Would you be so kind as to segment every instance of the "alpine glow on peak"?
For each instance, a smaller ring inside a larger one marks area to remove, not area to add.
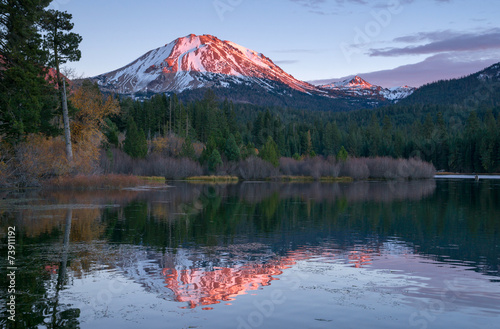
[[[223,41],[211,35],[197,35],[191,34],[184,37],[179,38],[164,46],[150,51],[131,63],[117,70],[94,77],[103,89],[120,93],[153,92],[180,92],[184,90],[204,87],[223,86],[229,82],[242,83],[249,81],[264,85],[269,80],[282,83],[298,91],[307,93],[316,92],[316,87],[308,83],[296,79],[284,71],[271,60],[262,54],[229,41]]]

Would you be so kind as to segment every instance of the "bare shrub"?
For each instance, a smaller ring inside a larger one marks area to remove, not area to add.
[[[419,179],[432,178],[436,172],[434,166],[430,163],[425,162],[419,159],[396,159],[385,157],[379,157],[373,158],[366,159],[367,164],[370,171],[370,178],[393,179]]]
[[[311,176],[316,179],[319,179],[321,177],[338,177],[340,169],[340,164],[336,162],[334,158],[332,157],[325,159],[322,157],[305,158],[304,160],[296,160],[292,158],[284,158],[284,157],[280,159],[280,164],[279,169],[283,175],[294,176]]]
[[[64,140],[60,137],[54,138],[47,138],[41,135],[30,135],[25,142],[18,144],[15,150],[16,174],[16,185],[21,186],[40,186],[40,180],[56,176],[67,175],[71,169],[66,157]]]
[[[435,175],[436,171],[436,170],[433,164],[420,160],[420,159],[413,158],[406,161],[408,161],[408,166],[410,169],[410,173],[409,177],[413,179],[420,179],[431,178]]]
[[[292,158],[282,157],[279,161],[279,168],[281,172],[283,175],[294,176],[299,175],[300,167],[300,161],[296,160]]]
[[[273,178],[279,176],[279,170],[270,163],[255,156],[252,156],[248,158],[240,161],[236,169],[232,174],[241,178],[245,180],[260,179]]]
[[[186,158],[177,159],[173,158],[167,158],[164,169],[165,173],[160,176],[164,176],[168,179],[177,179],[186,178],[192,176],[198,176],[203,174],[203,170],[199,163],[190,159]]]
[[[366,179],[370,177],[370,173],[368,167],[366,163],[366,158],[349,158],[348,160],[342,163],[342,166],[340,171],[340,175],[350,177],[357,180],[362,179]]]
[[[369,170],[370,176],[372,178],[390,178],[386,176],[391,176],[391,173],[395,173],[393,163],[394,159],[390,159],[386,157],[377,157],[375,158],[364,158],[365,161]]]
[[[198,176],[203,174],[203,170],[198,162],[185,158],[178,158],[166,157],[156,153],[150,155],[144,159],[136,159],[132,158],[122,151],[118,149],[112,149],[107,152],[102,152],[101,157],[101,166],[106,173],[110,173],[130,175],[149,176],[162,176],[168,179],[180,179],[192,176]]]
[[[0,151],[0,187],[9,187],[13,186],[14,182],[14,169],[12,165],[12,158],[7,157],[7,151],[2,148],[1,146]]]

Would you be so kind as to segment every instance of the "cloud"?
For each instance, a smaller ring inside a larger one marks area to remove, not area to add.
[[[327,0],[290,0],[290,1],[302,6],[309,8],[319,8],[321,4],[323,4],[327,2]]]
[[[299,60],[278,60],[273,62],[277,65],[284,65],[295,64],[299,62]]]
[[[289,1],[308,8],[318,8],[322,6],[320,5],[327,4],[334,4],[343,6],[352,4],[363,5],[372,5],[375,7],[379,7],[383,6],[387,7],[387,0],[383,1],[355,0],[289,0]],[[399,0],[399,4],[409,4],[414,2],[417,0]],[[435,2],[440,3],[451,3],[453,0],[434,0]]]
[[[371,0],[287,0],[290,2],[294,3],[307,9],[309,13],[323,16],[332,16],[341,15],[345,10],[349,10],[354,5],[362,6],[364,10],[366,7],[379,8],[386,8],[391,5],[397,4],[402,5],[409,5],[417,0],[392,0],[398,2],[391,2],[387,0],[381,0],[377,1]],[[437,4],[443,3],[450,3],[454,0],[431,0]]]
[[[392,41],[399,42],[414,43],[427,41],[428,43],[422,45],[374,49],[369,49],[369,55],[373,57],[379,56],[388,57],[411,55],[415,55],[436,54],[448,52],[483,51],[495,49],[500,49],[500,29],[496,28],[480,33],[461,33],[450,31],[441,31],[420,33],[413,35],[396,38]]]
[[[283,49],[281,50],[275,50],[272,52],[277,53],[316,53],[321,50],[305,49]]]

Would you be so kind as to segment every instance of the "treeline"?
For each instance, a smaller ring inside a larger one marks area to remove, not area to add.
[[[218,153],[223,161],[235,161],[268,149],[266,143],[275,147],[278,159],[282,156],[298,160],[318,156],[338,156],[341,151],[351,157],[417,158],[430,162],[439,170],[459,172],[500,172],[500,121],[498,117],[500,108],[483,106],[477,108],[457,105],[393,105],[377,109],[345,112],[330,112],[295,110],[276,107],[267,108],[233,103],[228,101],[218,102],[214,94],[208,91],[201,100],[185,103],[178,100],[176,96],[157,95],[146,101],[134,101],[129,98],[121,100],[122,115],[112,118],[116,136],[127,130],[127,126],[135,123],[149,142],[151,154],[157,144],[167,139],[172,144],[174,137],[181,139],[163,151],[165,155],[176,157],[188,156],[205,164],[213,153]],[[196,153],[184,146],[184,141],[199,142]],[[147,148],[147,143],[143,141],[143,149]]]

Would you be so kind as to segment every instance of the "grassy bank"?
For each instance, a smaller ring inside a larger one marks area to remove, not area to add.
[[[166,180],[162,177],[142,177],[130,175],[107,174],[105,175],[86,175],[66,176],[62,176],[46,180],[42,182],[42,187],[45,188],[64,189],[73,190],[87,190],[110,189],[119,189],[136,187],[141,185],[150,184],[164,184]]]
[[[239,178],[235,176],[224,176],[211,175],[207,176],[194,176],[186,178],[185,180],[191,183],[237,183],[239,180]]]

